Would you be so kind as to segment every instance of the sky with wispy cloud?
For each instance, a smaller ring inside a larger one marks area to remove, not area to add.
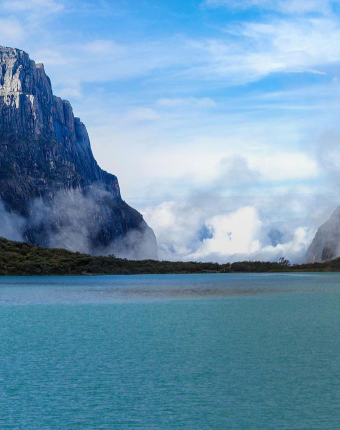
[[[24,49],[36,62],[43,62],[53,85],[54,93],[70,101],[76,114],[87,126],[94,154],[101,167],[118,176],[124,200],[142,212],[158,238],[160,258],[229,261],[242,258],[275,260],[284,255],[294,261],[300,261],[317,228],[339,204],[340,156],[340,0],[93,0],[1,0],[0,5],[0,44]]]

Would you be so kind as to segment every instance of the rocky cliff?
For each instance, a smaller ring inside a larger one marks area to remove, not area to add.
[[[324,223],[318,230],[307,252],[306,257],[306,261],[311,263],[334,259],[340,255],[340,207],[338,207],[331,216],[329,220]]]
[[[29,243],[50,247],[62,247],[95,254],[102,253],[113,253],[131,258],[157,258],[156,240],[152,231],[144,221],[142,215],[122,201],[117,177],[101,170],[93,156],[86,128],[79,118],[75,118],[70,103],[53,95],[51,83],[42,64],[37,64],[29,58],[29,54],[17,49],[0,47],[0,194],[3,214],[14,216],[23,239]]]

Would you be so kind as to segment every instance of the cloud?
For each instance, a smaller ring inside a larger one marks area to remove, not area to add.
[[[313,12],[315,13],[328,14],[332,11],[332,5],[339,3],[339,0],[206,0],[206,5],[210,7],[225,7],[235,9],[257,8],[267,10],[272,10],[288,14],[303,14]]]
[[[209,97],[199,98],[189,97],[191,98],[164,98],[157,100],[157,105],[168,108],[186,107],[203,108],[216,108],[216,102]]]
[[[147,223],[154,229],[157,239],[161,259],[181,259],[193,252],[197,247],[198,233],[204,225],[204,211],[200,208],[172,201],[168,201],[156,206],[147,208],[143,213]]]
[[[66,58],[65,54],[62,53],[57,50],[53,50],[48,48],[44,48],[34,52],[33,56],[42,59],[44,59],[44,64],[48,64],[50,66],[66,66],[68,63],[68,58]]]
[[[218,176],[215,181],[216,185],[223,185],[224,187],[228,187],[238,185],[254,185],[262,179],[262,176],[260,172],[252,169],[249,166],[248,160],[246,157],[239,155],[235,155],[221,159],[219,168],[219,172]]]
[[[240,147],[238,153],[228,153],[230,148],[216,147],[208,148],[201,144],[189,144],[184,141],[182,147],[170,148],[161,146],[151,147],[148,153],[140,154],[139,158],[149,165],[148,176],[169,181],[169,188],[171,180],[180,180],[182,191],[194,186],[206,191],[220,187],[227,189],[234,187],[262,186],[269,183],[272,188],[284,181],[298,181],[318,178],[320,171],[318,164],[312,156],[301,152],[288,152],[274,151],[267,155],[265,150],[253,150]],[[128,175],[139,175],[142,173],[137,171]],[[230,142],[226,141],[225,146]]]
[[[260,244],[257,238],[261,227],[261,222],[255,208],[251,207],[246,207],[238,209],[235,213],[218,214],[214,216],[206,221],[206,225],[208,230],[212,231],[212,237],[207,238],[202,241],[202,245],[194,252],[195,258],[202,259],[212,254],[219,254],[222,256],[231,256],[235,254],[251,254],[260,249]]]
[[[34,49],[30,54],[36,61],[44,63],[53,80],[58,86],[64,81],[73,81],[82,84],[122,81],[126,81],[137,78],[149,79],[154,74],[160,74],[164,71],[190,64],[192,55],[191,49],[184,44],[183,49],[176,52],[176,46],[180,41],[178,36],[161,42],[153,41],[129,43],[118,43],[113,39],[95,39],[87,43],[77,40],[54,44],[54,49],[51,50],[49,45],[39,44],[39,49]]]
[[[267,193],[266,185],[273,191],[284,182],[292,181],[288,186],[293,186],[293,181],[302,181],[317,180],[321,173],[313,153],[308,149],[302,150],[293,146],[299,137],[295,129],[297,120],[288,121],[281,116],[277,121],[264,121],[255,117],[252,121],[249,116],[235,114],[223,115],[214,109],[212,113],[204,111],[204,115],[192,109],[177,110],[173,108],[170,112],[157,106],[156,112],[159,117],[153,112],[146,111],[146,119],[143,111],[134,112],[134,107],[125,111],[119,99],[120,112],[113,114],[99,108],[97,116],[100,120],[94,124],[93,111],[98,108],[86,99],[80,102],[85,108],[90,107],[88,114],[75,110],[85,123],[91,125],[89,129],[96,157],[104,168],[118,175],[125,198],[139,201],[154,199],[172,200],[177,196],[184,196],[199,188],[203,192],[217,188],[224,189],[226,193],[235,193],[242,194],[252,186],[252,191],[257,187],[257,193]]]
[[[140,108],[135,108],[128,111],[126,115],[127,120],[130,121],[134,122],[145,121],[151,121],[156,120],[159,118],[159,114],[153,109],[144,107],[138,107]]]
[[[56,192],[52,201],[44,202],[40,197],[33,201],[30,208],[30,215],[26,218],[7,211],[0,198],[0,236],[12,240],[27,241],[29,237],[31,242],[50,248],[62,248],[94,255],[107,255],[114,254],[118,257],[136,259],[157,258],[155,247],[155,239],[152,230],[142,221],[138,227],[130,230],[122,237],[110,238],[110,232],[119,231],[123,232],[124,228],[111,216],[115,210],[112,206],[112,195],[107,191],[101,188],[92,186],[84,192],[77,189]],[[98,246],[99,242],[104,244],[106,239],[106,245]]]
[[[93,55],[103,55],[103,53],[106,57],[108,54],[123,54],[125,51],[124,47],[121,45],[112,40],[98,39],[96,39],[91,42],[87,43],[83,48],[84,50]]]
[[[15,213],[11,213],[6,211],[2,202],[0,198],[0,237],[4,237],[11,240],[22,241],[23,239],[22,232],[24,228],[25,223],[24,219]]]
[[[256,156],[249,157],[250,161],[249,164],[252,169],[260,172],[264,179],[268,181],[281,181],[298,180],[310,178],[315,178],[319,176],[320,172],[318,165],[313,156],[302,152],[286,152],[276,151],[273,154]]]
[[[58,96],[64,99],[68,99],[71,98],[75,99],[79,99],[83,97],[83,94],[79,85],[80,84],[76,84],[73,86],[67,86],[59,87],[58,90]]]
[[[9,18],[0,18],[0,36],[2,45],[10,45],[19,43],[23,40],[25,32],[24,28],[20,22],[14,16]]]
[[[330,185],[333,187],[339,192],[340,175],[340,131],[334,128],[332,129],[323,131],[320,135],[315,138],[316,150],[315,156],[316,160],[320,167],[320,169],[324,176],[330,181]]]
[[[197,78],[222,81],[224,85],[239,85],[243,83],[256,81],[274,73],[307,73],[324,75],[324,71],[320,67],[340,61],[340,48],[337,42],[340,36],[340,25],[337,19],[330,17],[320,18],[298,18],[291,20],[276,18],[264,21],[244,22],[240,24],[228,25],[225,29],[226,37],[193,42],[196,49],[207,55],[199,67],[187,70],[187,75],[192,77],[195,72]]]
[[[64,9],[64,5],[62,1],[50,0],[3,0],[1,4],[2,8],[6,11],[11,12],[38,12],[39,14],[48,13],[54,13],[62,11]]]
[[[36,61],[43,62],[52,70],[52,77],[57,86],[61,86],[62,81],[74,80],[79,85],[93,83],[123,81],[140,78],[151,93],[158,88],[169,88],[169,93],[173,94],[176,90],[187,91],[191,88],[198,91],[202,90],[202,82],[213,87],[228,87],[257,81],[273,73],[307,73],[325,77],[324,67],[340,60],[340,47],[338,43],[340,36],[340,21],[333,16],[309,17],[299,16],[288,19],[277,16],[261,19],[239,23],[231,22],[221,28],[221,32],[215,37],[192,38],[188,35],[178,35],[171,37],[165,37],[160,41],[149,40],[145,42],[118,42],[114,39],[95,39],[83,44],[78,41],[56,44],[53,49],[43,45],[34,54]],[[212,97],[172,97],[159,98],[156,105],[169,108],[189,107],[198,108],[211,108],[218,107]]]
[[[192,206],[188,203],[164,202],[157,206],[147,208],[144,212],[145,219],[153,228],[158,239],[159,251],[159,258],[167,260],[182,260],[215,261],[222,262],[246,260],[262,260],[277,261],[280,257],[285,256],[293,262],[298,262],[303,260],[306,251],[315,232],[301,225],[291,232],[285,225],[281,225],[281,231],[276,230],[276,224],[261,216],[258,210],[252,206],[241,207],[234,211],[226,211],[215,214],[210,213],[197,206]],[[273,231],[277,240],[273,241]]]

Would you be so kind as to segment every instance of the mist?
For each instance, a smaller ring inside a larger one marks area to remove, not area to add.
[[[309,142],[309,148],[325,184],[323,189],[319,186],[307,193],[301,193],[293,186],[280,193],[272,189],[260,170],[251,167],[247,157],[238,155],[222,157],[215,177],[180,200],[165,200],[159,204],[146,206],[141,211],[146,221],[154,231],[158,242],[159,259],[177,261],[216,261],[222,263],[243,260],[257,260],[276,261],[283,256],[293,263],[300,263],[305,261],[307,251],[318,229],[329,217],[338,205],[339,197],[338,191],[340,164],[339,133],[335,130],[322,133]],[[97,186],[83,193],[79,190],[59,191],[50,203],[37,198],[31,205],[29,218],[25,219],[16,214],[7,212],[1,202],[0,207],[1,224],[0,235],[15,240],[28,240],[30,235],[45,246],[66,249],[94,255],[112,255],[132,259],[152,258],[153,232],[145,225],[139,230],[133,230],[113,241],[108,241],[106,246],[92,246],[109,215],[100,203],[111,195]]]
[[[109,207],[102,202],[112,202],[112,195],[99,187],[92,187],[84,192],[77,189],[60,191],[56,193],[51,201],[47,202],[38,198],[33,201],[30,208],[30,214],[27,219],[13,213],[9,213],[0,201],[0,236],[13,240],[26,241],[50,248],[61,248],[76,252],[94,255],[114,255],[121,258],[138,259],[144,259],[154,257],[153,246],[153,232],[143,221],[138,229],[132,230],[118,238],[112,239],[109,232],[113,228],[117,231],[123,227],[112,218]],[[99,246],[103,242],[108,244],[105,246]]]
[[[18,241],[22,241],[23,239],[22,233],[24,229],[25,223],[25,219],[14,213],[7,212],[0,197],[0,236],[11,240]]]
[[[147,208],[144,213],[146,221],[153,227],[159,244],[159,258],[163,260],[182,261],[215,261],[220,263],[247,260],[254,260],[277,261],[281,257],[285,257],[295,264],[303,261],[307,250],[316,231],[304,226],[293,226],[288,223],[272,222],[268,217],[264,217],[255,206],[243,206],[234,211],[221,211],[215,214],[197,206],[190,206],[186,203],[170,202],[165,202],[159,205]]]

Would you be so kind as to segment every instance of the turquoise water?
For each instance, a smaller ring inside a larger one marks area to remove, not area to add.
[[[296,429],[338,429],[340,425],[340,274],[214,274],[210,275],[172,275],[85,277],[0,278],[0,429],[257,429],[261,430]]]

